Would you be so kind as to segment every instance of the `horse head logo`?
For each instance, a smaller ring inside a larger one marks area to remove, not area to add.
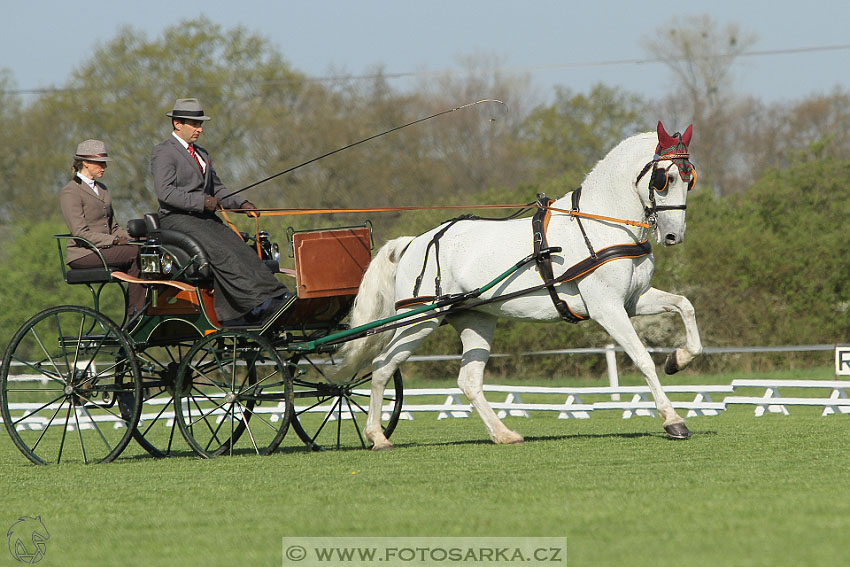
[[[32,564],[38,563],[44,556],[50,535],[40,516],[34,517],[21,517],[7,531],[9,550],[13,557],[21,563]]]

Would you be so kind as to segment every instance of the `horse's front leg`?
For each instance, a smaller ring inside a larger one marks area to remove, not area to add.
[[[644,376],[655,401],[656,407],[664,420],[663,427],[670,437],[678,439],[687,439],[691,435],[682,417],[678,415],[662,388],[655,369],[655,365],[649,353],[641,341],[631,322],[625,309],[621,307],[593,307],[599,305],[611,306],[611,301],[592,304],[586,301],[592,316],[623,348],[639,370]]]
[[[692,303],[685,297],[650,287],[637,301],[634,315],[649,315],[668,312],[675,312],[679,314],[684,325],[685,333],[685,347],[677,349],[667,357],[665,368],[666,374],[674,374],[688,365],[694,358],[702,353],[702,346],[695,317],[695,313]]]

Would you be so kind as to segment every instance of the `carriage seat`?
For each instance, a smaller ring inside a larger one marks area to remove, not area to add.
[[[170,254],[176,263],[176,268],[172,273],[178,273],[185,268],[181,276],[192,283],[202,283],[210,280],[212,275],[208,256],[200,242],[190,235],[176,230],[161,228],[158,215],[154,213],[146,213],[143,219],[134,219],[128,222],[128,232],[135,239],[145,239],[152,243],[155,243]]]
[[[81,237],[76,237],[70,234],[58,234],[53,236],[57,243],[59,253],[60,265],[63,275],[64,281],[69,284],[81,284],[104,283],[112,281],[111,270],[97,247],[93,242]],[[91,268],[72,268],[67,265],[64,259],[64,244],[71,239],[96,253],[103,264],[103,267]]]

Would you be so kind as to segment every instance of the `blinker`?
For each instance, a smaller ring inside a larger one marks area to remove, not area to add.
[[[656,168],[653,173],[650,183],[651,188],[660,193],[666,190],[670,179],[669,166],[665,168]],[[695,168],[684,160],[680,160],[685,162],[685,167],[677,163],[682,180],[688,183],[688,191],[692,191],[696,184],[697,176]]]

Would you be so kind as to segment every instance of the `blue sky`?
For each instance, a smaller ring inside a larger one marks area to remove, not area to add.
[[[457,69],[459,57],[480,54],[496,56],[504,69],[528,73],[533,85],[545,96],[557,85],[584,92],[598,81],[649,96],[656,95],[671,76],[665,66],[656,63],[612,65],[608,62],[646,58],[641,39],[655,32],[675,14],[687,22],[689,16],[706,13],[719,23],[735,22],[758,37],[753,51],[799,50],[818,47],[832,48],[825,50],[744,57],[735,65],[736,91],[770,101],[791,101],[839,87],[850,91],[850,0],[829,0],[813,3],[786,0],[686,2],[540,1],[427,0],[299,1],[215,0],[204,2],[147,1],[71,2],[65,0],[33,0],[4,10],[4,31],[0,36],[0,66],[10,70],[18,89],[24,90],[63,85],[73,69],[86,61],[94,45],[113,39],[121,26],[129,25],[155,39],[169,25],[202,15],[224,26],[240,24],[270,39],[293,68],[313,77],[343,73],[366,74],[381,65],[387,73],[424,73]]]

